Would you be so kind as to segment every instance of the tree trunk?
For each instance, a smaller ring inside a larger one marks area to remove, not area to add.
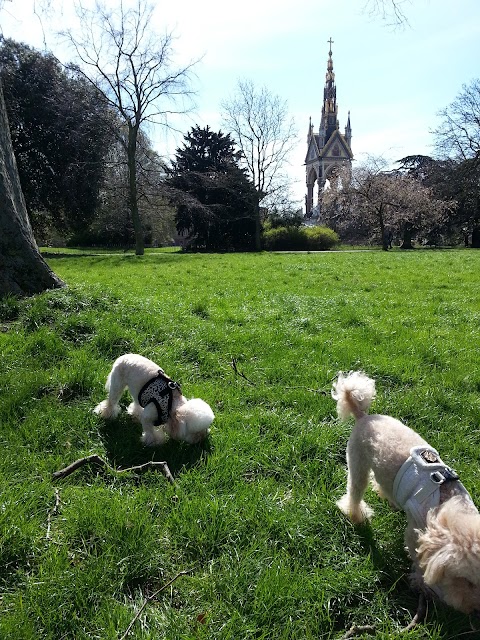
[[[261,251],[262,247],[261,242],[261,232],[262,228],[261,221],[261,214],[260,203],[256,204],[255,225],[255,247],[256,251]]]
[[[2,87],[0,82],[0,244],[0,297],[10,294],[19,295],[29,295],[42,292],[46,289],[60,287],[64,284],[51,270],[42,257],[36,244],[28,217],[19,179],[18,172],[11,141],[7,116]]]
[[[378,219],[380,227],[381,238],[382,244],[382,248],[384,251],[388,251],[388,244],[386,234],[386,230],[384,221],[383,216],[382,207],[380,204],[380,208],[377,214]]]
[[[129,191],[129,196],[130,208],[135,238],[136,255],[144,255],[144,241],[143,226],[140,217],[138,206],[137,171],[136,161],[137,129],[129,125],[128,139],[127,156]]]
[[[400,248],[403,249],[412,249],[414,248],[412,243],[413,227],[411,223],[406,222],[404,226],[403,233],[403,240]]]
[[[472,238],[471,247],[474,248],[480,248],[480,225],[476,224],[473,228],[472,233]]]

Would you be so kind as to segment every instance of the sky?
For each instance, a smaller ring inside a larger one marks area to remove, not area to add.
[[[174,35],[174,58],[180,65],[201,59],[195,67],[193,86],[196,92],[195,110],[176,124],[184,134],[195,124],[218,131],[221,127],[221,102],[232,98],[239,80],[251,80],[257,88],[265,87],[286,102],[298,130],[298,141],[291,156],[288,172],[293,182],[293,193],[300,205],[304,202],[306,140],[310,116],[316,132],[320,122],[330,37],[337,92],[338,116],[342,134],[350,111],[354,162],[360,164],[369,156],[381,156],[392,163],[408,155],[434,153],[432,132],[440,123],[439,111],[451,103],[466,84],[480,77],[480,0],[403,0],[402,8],[408,20],[408,26],[393,28],[378,15],[372,16],[365,11],[366,0],[247,0],[233,4],[217,0],[155,1],[156,11],[150,28],[160,35],[172,31]],[[0,30],[5,36],[42,50],[50,50],[63,62],[73,61],[73,54],[65,49],[55,34],[73,22],[73,0],[54,0],[55,14],[41,21],[34,15],[35,0],[5,0],[0,15]],[[158,129],[149,133],[154,146],[161,155],[171,156],[182,141],[182,135]],[[107,5],[117,5],[121,0],[106,0]]]

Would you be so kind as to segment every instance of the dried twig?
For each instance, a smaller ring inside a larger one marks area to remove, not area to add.
[[[301,389],[308,392],[315,393],[326,396],[330,395],[330,392],[322,389],[315,389],[299,386],[289,386],[283,388],[287,390],[297,389]]]
[[[411,621],[406,627],[401,630],[401,632],[408,632],[419,624],[425,619],[427,612],[427,602],[424,594],[421,592],[419,595],[419,599],[417,608],[417,612]]]
[[[422,622],[425,618],[427,611],[427,602],[424,594],[420,593],[416,614],[408,625],[400,630],[400,633],[408,632]],[[342,638],[342,640],[347,640],[363,633],[373,633],[377,630],[374,625],[353,625],[350,629]]]
[[[254,386],[258,386],[258,384],[252,381],[242,372],[238,369],[236,357],[235,359],[233,356],[230,364],[235,374],[240,377],[247,381],[250,385]],[[319,389],[314,389],[301,386],[285,386],[284,389],[288,390],[297,389],[301,389],[306,391],[323,395],[329,395],[330,392],[325,390]]]
[[[146,598],[142,605],[137,612],[131,621],[123,635],[121,636],[120,640],[125,640],[131,630],[133,626],[144,610],[148,603],[155,599],[157,595],[166,589],[181,576],[191,573],[192,569],[186,570],[180,572],[175,576],[168,582]]]
[[[121,474],[129,472],[135,472],[140,473],[148,469],[160,469],[163,473],[168,481],[173,484],[175,483],[174,479],[169,469],[168,464],[164,461],[152,461],[139,465],[121,469],[116,469],[110,466],[104,459],[97,455],[94,454],[89,456],[79,459],[62,469],[53,473],[53,479],[63,479],[81,467],[85,466],[96,465],[107,469],[110,473],[117,474]]]
[[[230,363],[232,367],[235,374],[247,381],[250,385],[254,386],[258,386],[255,383],[245,376],[242,372],[238,370],[236,358],[232,357],[231,363]]]
[[[58,515],[59,507],[61,502],[59,493],[59,489],[55,489],[55,503],[49,511],[47,517],[47,526],[46,539],[49,540],[51,532],[51,521],[52,517]]]
[[[355,636],[359,635],[363,633],[371,633],[375,632],[375,625],[353,625],[350,629],[342,638],[342,640],[346,640]]]

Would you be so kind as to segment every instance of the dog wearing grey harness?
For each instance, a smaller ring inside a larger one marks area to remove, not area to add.
[[[391,416],[367,413],[376,394],[375,382],[362,372],[351,372],[345,377],[341,372],[333,386],[332,395],[337,402],[337,412],[341,420],[353,416],[356,420],[347,444],[347,491],[337,502],[338,507],[353,523],[360,523],[373,516],[373,511],[362,498],[370,480],[380,496],[387,499],[393,506],[404,510],[407,517],[405,543],[413,563],[415,584],[426,595],[435,595],[445,603],[466,614],[480,613],[480,515],[472,499],[454,471],[442,461],[437,451],[416,432]]]

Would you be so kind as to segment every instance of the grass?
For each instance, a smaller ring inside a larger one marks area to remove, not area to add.
[[[0,638],[18,639],[120,639],[133,621],[128,638],[271,640],[340,638],[352,624],[376,624],[376,638],[395,638],[417,608],[408,580],[410,563],[403,549],[404,516],[368,494],[376,513],[371,526],[352,527],[334,507],[345,486],[345,447],[351,425],[339,424],[329,390],[337,371],[361,368],[378,380],[375,411],[395,414],[426,437],[458,472],[475,499],[480,493],[478,417],[480,382],[478,274],[480,253],[472,251],[224,255],[184,255],[173,252],[148,252],[142,259],[130,254],[50,257],[50,265],[70,286],[25,300],[0,300],[0,402],[2,455],[0,461]],[[113,359],[130,350],[153,358],[182,385],[187,396],[203,397],[217,414],[208,443],[196,446],[170,442],[156,450],[141,447],[139,429],[126,414],[107,424],[90,411],[104,396],[103,384]],[[84,468],[62,481],[52,481],[52,473],[76,459],[96,452],[117,467],[166,459],[176,480],[174,487],[159,473],[117,476]],[[440,604],[431,604],[426,624],[409,633],[408,638],[440,640],[471,632],[469,619]],[[234,373],[231,360],[248,380]],[[152,595],[177,576],[168,588]]]

